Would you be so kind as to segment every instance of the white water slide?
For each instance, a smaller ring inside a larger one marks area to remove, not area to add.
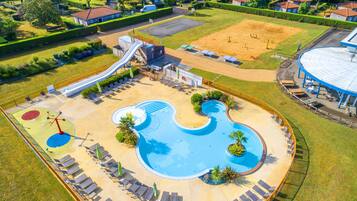
[[[59,90],[62,94],[68,97],[76,94],[87,88],[96,84],[96,83],[106,79],[116,72],[116,71],[124,66],[134,57],[136,52],[143,44],[143,42],[139,40],[136,40],[130,47],[128,50],[120,60],[115,63],[107,69],[99,74],[90,77],[70,85],[60,89]]]

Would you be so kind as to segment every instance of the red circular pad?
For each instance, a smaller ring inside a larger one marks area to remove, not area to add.
[[[23,114],[22,117],[23,120],[32,120],[36,118],[40,115],[40,112],[37,110],[33,110],[29,111]]]

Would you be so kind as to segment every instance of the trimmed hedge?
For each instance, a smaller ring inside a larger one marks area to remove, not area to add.
[[[112,76],[103,81],[99,82],[99,84],[102,88],[106,87],[115,82],[124,78],[130,78],[130,71],[128,70],[125,71],[119,74],[115,75]],[[99,92],[98,89],[97,85],[94,85],[90,87],[85,89],[81,92],[81,94],[84,98],[88,98],[90,94],[94,93],[95,94]],[[137,68],[133,68],[133,74],[134,76],[138,74],[139,74],[139,69]]]
[[[45,36],[43,36],[27,39],[1,45],[0,46],[0,55],[2,56],[7,54],[16,53],[34,48],[40,47],[46,45],[72,39],[86,36],[91,35],[97,33],[97,27],[95,26],[89,26],[87,27],[86,27],[70,30],[65,31],[52,34]]]
[[[258,15],[283,19],[314,24],[329,26],[340,28],[351,29],[355,28],[357,25],[357,23],[330,19],[317,16],[315,16],[299,14],[284,12],[272,10],[255,8],[235,5],[223,3],[207,2],[205,6],[219,8],[221,9],[234,11]]]
[[[135,24],[147,21],[150,19],[156,19],[173,13],[173,8],[171,7],[167,7],[169,8],[164,8],[160,9],[150,12],[140,14],[126,17],[120,18],[113,20],[96,24],[97,25],[99,30],[102,31],[108,31],[114,29],[116,29]]]
[[[72,39],[83,37],[90,35],[97,34],[98,30],[105,31],[123,27],[146,21],[150,19],[156,19],[173,13],[172,6],[167,8],[159,9],[154,11],[140,14],[132,16],[120,18],[113,20],[97,24],[94,24],[87,27],[78,28],[55,33],[49,35],[31,38],[4,44],[0,44],[0,56],[2,56],[13,53],[17,53],[23,51],[29,50],[33,48]]]

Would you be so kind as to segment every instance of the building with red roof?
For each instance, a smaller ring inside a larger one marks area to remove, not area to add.
[[[297,13],[299,8],[299,5],[298,5],[292,2],[286,1],[285,2],[281,2],[276,4],[275,9],[276,10],[286,12]]]
[[[108,7],[96,7],[98,8],[93,8],[82,11],[72,14],[73,17],[75,22],[82,25],[87,26],[91,24],[102,22],[118,18],[121,16],[121,12]]]
[[[349,8],[344,8],[346,9],[340,9],[332,11],[331,15],[330,16],[331,19],[341,20],[346,21],[357,22],[357,11],[355,11]]]
[[[338,9],[351,9],[357,12],[357,2],[346,2],[338,4]]]

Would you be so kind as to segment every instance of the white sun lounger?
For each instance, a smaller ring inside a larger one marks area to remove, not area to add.
[[[89,177],[85,174],[82,174],[80,175],[75,178],[74,177],[73,183],[78,184],[82,183],[82,182],[88,178]]]
[[[65,155],[65,156],[59,159],[54,159],[54,160],[56,163],[61,164],[73,158],[69,155]]]
[[[75,165],[75,160],[76,159],[72,158],[71,159],[61,164],[59,164],[61,167],[66,168],[72,166],[74,163]]]
[[[87,188],[83,190],[84,193],[88,195],[90,194],[97,189],[97,185],[94,183],[92,184]]]
[[[75,165],[70,168],[66,170],[64,170],[65,173],[69,175],[72,175],[79,171],[80,169],[78,165]]]
[[[93,184],[93,182],[91,178],[88,178],[88,179],[78,185],[79,188],[84,189],[92,184]]]
[[[260,180],[259,179],[258,184],[270,192],[272,192],[276,189],[273,187],[272,187],[262,180]]]

